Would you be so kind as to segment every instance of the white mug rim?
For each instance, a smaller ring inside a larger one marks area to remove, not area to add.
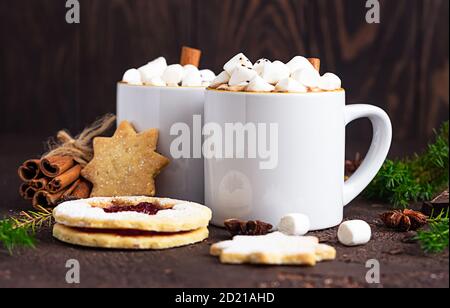
[[[344,88],[332,91],[310,92],[305,93],[297,92],[258,92],[236,91],[219,90],[217,89],[207,88],[206,91],[213,93],[235,96],[241,96],[264,97],[270,96],[285,97],[305,97],[324,96],[328,95],[331,96],[339,94],[345,94],[346,92]]]
[[[205,91],[207,87],[200,87],[202,86],[196,87],[192,87],[180,86],[174,87],[176,86],[161,86],[141,85],[136,85],[130,84],[123,82],[117,82],[117,86],[121,86],[133,88],[148,89],[152,89],[165,91],[172,90],[179,91],[200,90]]]

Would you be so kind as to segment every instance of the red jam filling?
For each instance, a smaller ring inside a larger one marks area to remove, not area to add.
[[[104,212],[109,213],[130,212],[134,212],[141,213],[149,215],[155,215],[162,209],[153,203],[143,202],[133,206],[125,206],[113,205],[109,207],[105,208],[103,208]]]

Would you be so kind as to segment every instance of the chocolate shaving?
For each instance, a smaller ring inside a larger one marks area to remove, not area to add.
[[[271,224],[263,222],[258,220],[244,221],[236,219],[227,219],[224,223],[226,229],[232,236],[241,235],[266,235],[271,231],[273,227]]]
[[[449,191],[448,189],[442,193],[430,202],[424,202],[422,206],[421,212],[432,218],[434,218],[442,214],[445,215],[448,213],[449,209]]]

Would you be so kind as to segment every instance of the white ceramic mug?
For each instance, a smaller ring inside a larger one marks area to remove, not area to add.
[[[191,132],[194,131],[193,116],[203,117],[205,89],[200,87],[162,87],[136,86],[119,83],[117,91],[117,118],[119,123],[124,120],[130,121],[139,132],[152,128],[159,128],[158,152],[170,159],[170,163],[158,176],[156,182],[157,195],[159,196],[204,203],[204,165],[203,158],[193,158],[193,156],[184,158],[176,158],[172,157],[170,149],[172,142],[178,135],[171,135],[171,127],[177,123],[182,123],[188,126]]]
[[[311,221],[311,230],[326,229],[340,224],[343,219],[343,208],[355,198],[369,184],[381,167],[388,153],[392,137],[392,128],[388,115],[380,108],[369,105],[345,105],[345,91],[324,92],[300,94],[286,93],[248,93],[207,90],[205,105],[205,123],[215,123],[224,129],[226,123],[240,123],[244,125],[251,123],[276,124],[278,128],[276,144],[278,153],[277,166],[272,169],[261,169],[261,158],[205,158],[205,202],[213,211],[213,223],[222,227],[224,219],[233,218],[264,220],[276,226],[281,217],[289,213],[302,213],[308,215]],[[350,179],[345,182],[344,178],[345,144],[345,127],[351,121],[366,117],[371,120],[373,127],[373,138],[371,147],[362,165]]]

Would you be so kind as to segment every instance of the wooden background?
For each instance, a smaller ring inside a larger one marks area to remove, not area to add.
[[[185,44],[203,49],[202,66],[214,69],[218,73],[223,63],[237,52],[243,51],[253,60],[264,57],[286,61],[297,54],[322,57],[324,70],[338,73],[342,78],[351,103],[365,102],[378,105],[386,109],[393,119],[395,141],[418,140],[423,143],[432,133],[432,129],[448,118],[449,104],[449,0],[381,0],[381,24],[372,26],[365,22],[365,0],[81,0],[81,25],[68,25],[65,21],[65,0],[0,0],[0,133],[48,135],[63,127],[76,132],[102,114],[115,111],[115,85],[127,68],[139,66],[160,55],[166,56],[171,63],[178,60],[180,47]],[[369,138],[370,126],[364,122],[351,126],[350,138]]]

